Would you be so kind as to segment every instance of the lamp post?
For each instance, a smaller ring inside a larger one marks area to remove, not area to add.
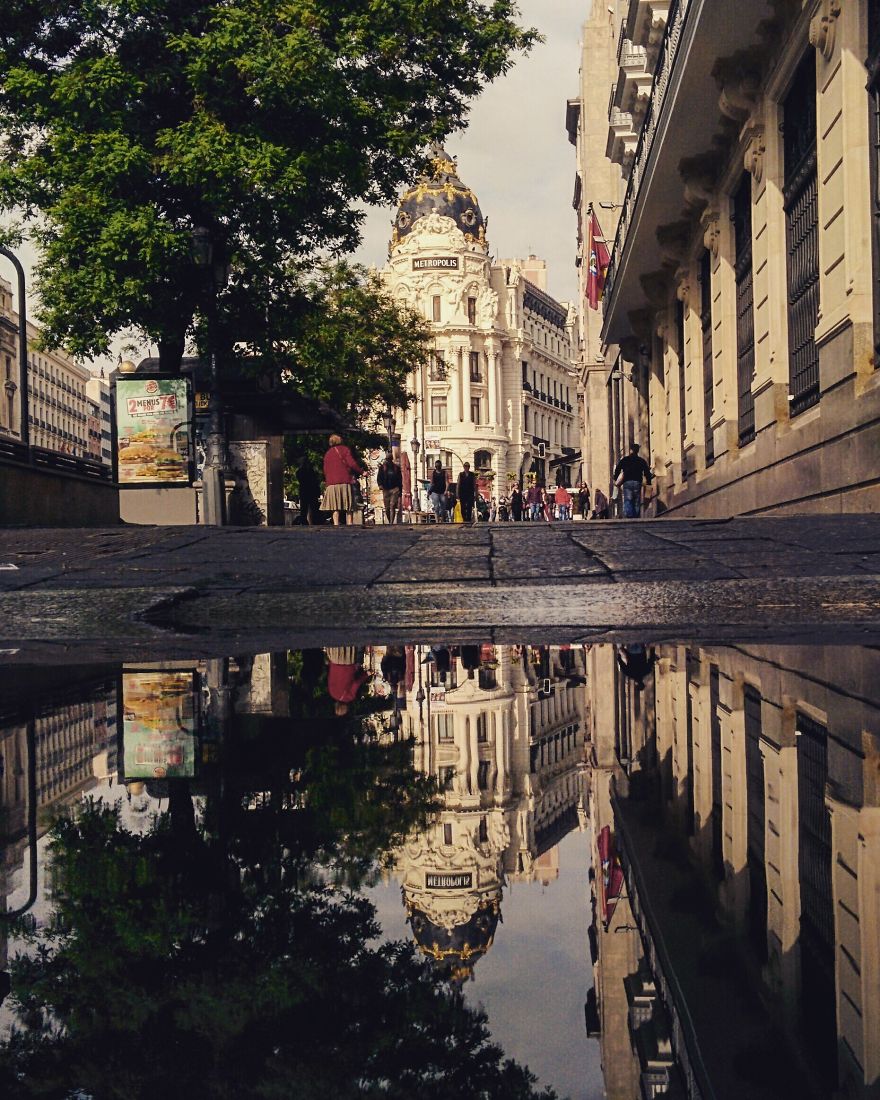
[[[413,467],[412,471],[413,483],[413,505],[417,511],[421,511],[418,469],[418,458],[420,447],[420,440],[414,435],[410,442],[413,455]]]
[[[0,254],[12,263],[16,271],[18,287],[18,344],[20,407],[20,441],[25,446],[29,446],[29,408],[28,385],[28,350],[25,283],[25,275],[23,267],[16,255],[5,247],[0,246]]]
[[[392,410],[388,407],[382,415],[382,418],[388,438],[388,443],[389,451],[393,453],[393,439],[396,426],[396,421]]]
[[[225,264],[216,261],[214,243],[210,229],[198,227],[192,231],[192,258],[197,269],[207,284],[207,301],[206,316],[208,335],[210,372],[209,423],[202,480],[203,523],[207,525],[224,525],[226,520],[224,468],[226,464],[225,445],[219,385],[219,375],[215,341],[216,333],[216,302],[218,291],[225,285],[227,274]]]

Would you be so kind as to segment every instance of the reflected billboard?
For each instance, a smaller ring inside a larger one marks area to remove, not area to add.
[[[195,775],[197,716],[195,673],[191,670],[127,670],[122,673],[122,713],[123,769],[125,779],[191,777]]]

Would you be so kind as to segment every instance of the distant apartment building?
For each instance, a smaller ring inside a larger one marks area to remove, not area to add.
[[[40,336],[39,327],[28,322],[28,400],[29,440],[31,445],[79,457],[87,457],[89,453],[88,419],[89,409],[86,387],[90,377],[90,372],[61,351],[41,351],[36,347]],[[3,392],[0,402],[0,437],[21,440],[22,401],[18,361],[18,314],[13,310],[12,287],[7,280],[0,278],[0,372],[2,376]]]
[[[98,422],[92,426],[96,433],[93,446],[95,447],[94,457],[98,457],[104,463],[108,465],[112,464],[111,433],[111,401],[109,384],[102,376],[91,376],[86,384],[86,393],[92,409],[92,414]]]
[[[576,188],[582,311],[580,372],[587,405],[585,456],[590,480],[607,492],[614,463],[635,440],[656,471],[656,511],[702,516],[791,511],[866,511],[880,506],[876,456],[880,450],[880,217],[876,201],[880,164],[880,5],[866,0],[743,0],[735,4],[685,0],[615,0],[594,7],[584,29],[579,96],[568,102],[567,128],[578,154]],[[590,266],[595,213],[611,252],[600,310],[584,304]]]

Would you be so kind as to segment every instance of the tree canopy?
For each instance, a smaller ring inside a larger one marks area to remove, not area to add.
[[[231,264],[231,280],[218,305],[232,339],[249,326],[256,333],[275,300],[286,305],[302,279],[302,262],[348,250],[358,241],[361,203],[389,202],[402,182],[413,177],[428,142],[442,139],[466,122],[469,102],[537,40],[536,32],[520,27],[512,0],[51,0],[9,0],[0,29],[0,210],[18,210],[39,251],[40,316],[48,341],[84,356],[106,353],[113,334],[133,326],[159,345],[163,366],[175,366],[206,302],[190,256],[191,231],[204,226]]]

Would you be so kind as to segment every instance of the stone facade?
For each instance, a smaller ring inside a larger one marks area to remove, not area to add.
[[[456,478],[466,460],[481,476],[480,489],[486,497],[507,495],[514,484],[532,476],[550,485],[577,477],[578,430],[573,349],[575,310],[554,300],[546,291],[546,266],[539,259],[493,261],[489,254],[484,219],[473,192],[459,180],[455,164],[441,149],[436,152],[432,173],[403,196],[394,225],[389,260],[381,275],[393,296],[428,319],[435,335],[433,354],[409,382],[416,402],[396,419],[403,449],[408,452],[412,438],[418,440],[417,475],[422,478],[440,458],[450,478]]]
[[[601,350],[583,345],[582,371],[603,355],[606,386],[586,380],[590,422],[610,439],[608,456],[598,452],[591,477],[604,490],[615,460],[634,440],[648,453],[657,477],[657,511],[708,517],[765,512],[873,511],[879,506],[880,394],[877,360],[880,241],[873,202],[878,176],[876,129],[880,96],[880,13],[868,0],[824,0],[807,3],[743,0],[732,22],[721,5],[682,0],[662,4],[631,0],[594,13],[587,25],[580,103],[608,103],[607,161],[596,163],[584,109],[572,133],[578,148],[579,216],[605,200],[622,204],[604,227],[613,246],[602,313]],[[610,195],[607,169],[612,161],[620,170],[618,195]],[[618,68],[609,101],[608,65]]]
[[[62,352],[38,350],[36,345],[41,333],[37,326],[28,323],[28,345],[29,434],[31,445],[81,457],[91,457],[88,427],[89,403],[85,386],[91,377],[89,371]],[[21,396],[19,390],[18,346],[18,314],[13,310],[12,289],[10,282],[0,278],[0,379],[3,389],[0,399],[0,435],[13,439],[21,439]]]

